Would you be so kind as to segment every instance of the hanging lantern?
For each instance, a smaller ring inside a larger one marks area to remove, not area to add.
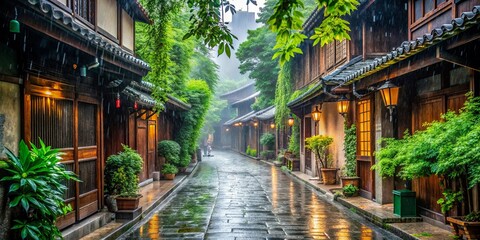
[[[254,120],[253,122],[253,126],[256,127],[258,126],[258,121]]]
[[[275,127],[275,123],[273,122],[271,122],[270,127],[272,129],[276,128]]]
[[[11,33],[20,33],[20,24],[16,19],[12,19],[14,20],[11,20],[9,25],[9,29]]]
[[[315,107],[311,114],[312,117],[314,121],[318,121],[320,120],[321,112],[318,108],[318,105],[315,105]]]
[[[87,73],[87,67],[84,65],[80,67],[80,76],[82,77],[86,77]]]
[[[115,106],[118,110],[121,106],[120,94],[118,92],[116,98],[115,102]]]
[[[134,101],[134,110],[137,110],[138,108],[138,106],[137,101]]]
[[[383,85],[378,88],[381,94],[383,101],[384,105],[389,109],[390,115],[390,121],[392,121],[392,117],[394,108],[397,106],[398,102],[399,91],[400,87],[399,87],[387,80]]]
[[[337,106],[339,114],[345,117],[348,112],[350,101],[343,95],[337,102]]]
[[[294,119],[292,115],[290,113],[288,120],[288,124],[291,128],[294,124]]]

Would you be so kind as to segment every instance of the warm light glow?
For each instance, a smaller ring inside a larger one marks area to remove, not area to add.
[[[288,120],[288,124],[290,127],[294,125],[294,118],[290,115],[290,116]]]
[[[399,90],[401,88],[388,81],[387,80],[378,90],[380,91],[384,103],[387,108],[392,108],[397,106],[398,102]]]
[[[275,123],[273,121],[270,125],[270,128],[273,129],[275,128]]]
[[[345,117],[345,116],[348,112],[350,101],[344,96],[341,97],[337,103],[337,106],[339,114],[340,114]]]
[[[45,94],[50,96],[51,94],[52,96],[52,92],[48,90],[45,92]]]
[[[256,121],[254,121],[253,124],[254,127],[257,127],[258,126],[258,122]]]
[[[239,122],[238,125],[241,126],[242,126],[242,122]]]
[[[318,108],[318,106],[317,104],[311,114],[311,116],[314,121],[318,121],[320,120],[321,112]]]

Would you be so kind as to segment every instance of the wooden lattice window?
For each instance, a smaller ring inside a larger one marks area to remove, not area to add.
[[[335,61],[335,47],[334,43],[331,43],[326,45],[326,65],[327,69],[332,67],[334,65]]]
[[[335,47],[336,45],[335,52],[335,62],[338,63],[345,59],[347,54],[346,53],[346,40],[342,40],[344,41],[335,41]]]
[[[413,0],[414,2],[414,6],[413,4],[414,10],[414,21],[416,21],[420,19],[429,13],[433,11],[439,7],[443,3],[447,1],[445,0]]]
[[[92,24],[95,24],[95,0],[74,0],[74,4],[73,7],[74,13],[87,21]]]
[[[371,118],[372,114],[371,107],[371,100],[367,99],[368,100],[363,100],[359,101],[357,106],[358,118],[358,123],[357,155],[365,157],[371,157]]]
[[[342,40],[344,41],[335,41],[331,43],[326,45],[326,68],[328,69],[341,62],[346,59],[347,55],[347,47],[346,40]]]

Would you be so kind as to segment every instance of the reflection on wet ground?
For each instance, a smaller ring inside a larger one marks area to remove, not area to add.
[[[288,177],[276,168],[231,152],[216,152],[214,157],[204,159],[194,175],[176,195],[149,218],[143,221],[132,230],[124,235],[121,239],[393,239],[392,235],[359,219],[354,220],[347,213],[321,197],[309,187]]]

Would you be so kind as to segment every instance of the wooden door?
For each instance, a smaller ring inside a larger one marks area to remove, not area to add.
[[[372,120],[373,116],[373,106],[371,98],[367,98],[357,102],[356,110],[357,116],[357,173],[360,178],[360,193],[363,197],[367,198],[372,199],[375,194],[374,191],[374,173],[371,169],[371,167],[374,163],[373,152],[373,145],[374,141],[372,128],[373,122]]]
[[[56,98],[37,94],[30,95],[28,90],[25,99],[25,112],[27,113],[25,121],[26,139],[38,145],[41,138],[48,145],[54,148],[59,148],[64,154],[61,161],[68,170],[72,171],[78,175],[81,182],[68,181],[66,184],[67,189],[64,195],[65,203],[71,205],[73,211],[69,213],[58,221],[57,226],[62,229],[97,212],[100,207],[100,195],[99,190],[100,182],[99,139],[100,119],[98,103],[93,98],[88,101],[80,101],[79,98],[73,99]],[[34,93],[35,86],[31,86]]]
[[[138,153],[139,153],[143,160],[143,164],[142,171],[139,176],[140,183],[148,179],[148,166],[147,161],[148,157],[147,154],[148,150],[147,141],[147,121],[142,119],[137,119],[136,130],[136,149]]]
[[[446,96],[445,95],[424,99],[420,99],[414,108],[415,114],[412,128],[414,131],[426,129],[424,124],[436,120],[440,120],[441,115],[446,112],[447,109],[458,111],[463,105],[466,99],[465,94],[461,94]],[[439,204],[437,204],[437,200],[443,197],[442,193],[441,182],[438,176],[432,174],[432,176],[415,179],[412,182],[412,190],[416,192],[417,196],[417,205],[420,211],[420,214],[436,219],[440,221],[444,221],[444,217],[441,212],[441,208]]]
[[[85,102],[78,102],[77,108],[78,134],[78,171],[77,173],[82,181],[78,183],[78,220],[83,219],[98,211],[99,207],[99,183],[100,179],[99,168],[99,157],[100,153],[98,145],[99,133],[99,120],[98,105]]]
[[[157,140],[156,135],[156,121],[152,120],[148,120],[148,147],[147,152],[148,156],[147,161],[148,164],[146,164],[148,167],[148,178],[153,178],[153,172],[155,171],[156,155],[156,144]]]

